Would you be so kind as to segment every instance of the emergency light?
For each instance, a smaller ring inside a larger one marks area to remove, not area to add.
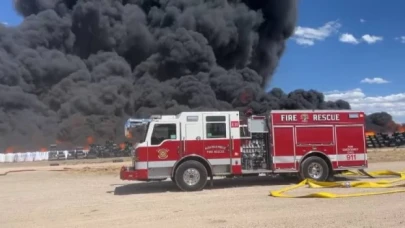
[[[349,113],[349,117],[350,119],[354,119],[359,118],[359,114],[357,113]]]

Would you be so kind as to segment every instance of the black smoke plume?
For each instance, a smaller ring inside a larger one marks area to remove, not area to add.
[[[405,132],[405,124],[399,124],[395,122],[390,114],[386,112],[377,112],[369,115],[367,115],[366,122],[367,130],[370,131],[384,133],[390,133],[398,131],[403,132]]]
[[[56,142],[65,146],[84,145],[90,135],[97,143],[109,139],[119,141],[124,139],[124,121],[130,117],[146,118],[151,114],[173,114],[187,110],[245,110],[249,108],[259,114],[271,109],[349,109],[350,105],[346,101],[325,102],[323,94],[316,91],[297,90],[287,94],[278,88],[265,93],[264,88],[271,79],[285,49],[285,42],[293,34],[297,17],[297,2],[293,0],[205,0],[15,0],[15,10],[24,17],[23,23],[15,27],[0,26],[0,150],[13,146],[19,146],[21,150],[43,147]]]

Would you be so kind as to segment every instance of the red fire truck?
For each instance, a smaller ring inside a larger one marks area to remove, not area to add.
[[[142,140],[136,145],[133,155],[133,164],[128,167],[122,167],[120,173],[120,179],[125,180],[151,181],[170,178],[182,191],[195,191],[202,190],[210,179],[212,184],[213,176],[241,176],[265,174],[296,174],[302,179],[308,178],[320,181],[326,181],[335,174],[342,171],[355,168],[362,169],[367,168],[367,155],[365,137],[365,116],[363,112],[342,110],[277,110],[269,112],[264,116],[241,117],[239,111],[211,112],[183,112],[177,115],[152,116],[150,121],[145,121],[146,129]]]

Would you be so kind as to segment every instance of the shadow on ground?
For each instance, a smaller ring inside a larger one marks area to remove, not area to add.
[[[269,177],[265,176],[266,177],[255,177],[233,178],[215,179],[212,187],[211,188],[209,180],[204,190],[212,190],[233,188],[242,187],[266,186],[289,185],[297,184],[298,180],[294,178]],[[180,192],[177,186],[171,181],[166,180],[159,182],[145,182],[129,184],[121,185],[115,184],[110,186],[117,186],[114,191],[109,191],[106,193],[112,193],[115,195],[122,195],[145,194],[171,192]],[[336,177],[334,181],[356,181],[355,177]]]

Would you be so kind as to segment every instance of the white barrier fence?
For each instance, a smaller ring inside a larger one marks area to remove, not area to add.
[[[34,152],[14,153],[0,153],[0,163],[4,163],[23,162],[44,161],[47,161],[49,157],[49,151],[45,152]],[[66,158],[67,156],[67,151],[66,153]]]
[[[43,151],[29,152],[5,153],[0,153],[0,163],[5,163],[26,162],[31,162],[42,161],[55,160],[55,155],[57,155],[57,160],[67,160],[72,157],[69,157],[69,152],[70,151],[66,150],[65,151],[61,151],[53,152],[53,156],[52,155],[50,156],[51,152],[49,151],[41,152]],[[89,151],[85,150],[87,151],[82,151],[85,155]]]

